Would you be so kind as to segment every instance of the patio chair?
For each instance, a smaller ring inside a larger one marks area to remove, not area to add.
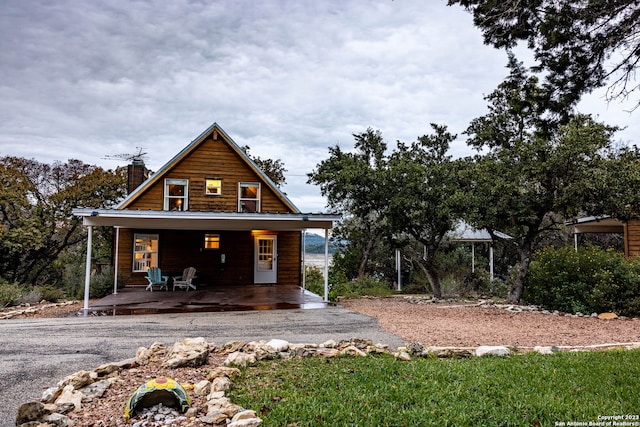
[[[168,290],[167,282],[169,277],[167,276],[163,276],[160,268],[156,267],[150,267],[147,272],[147,276],[145,276],[149,283],[145,289],[153,292],[153,287],[159,287],[160,290],[164,289]]]
[[[176,287],[181,288],[186,288],[186,292],[191,288],[196,289],[195,285],[192,284],[192,280],[197,277],[195,276],[196,272],[196,269],[192,267],[189,267],[184,269],[182,276],[177,276],[173,278],[173,291],[175,291]]]

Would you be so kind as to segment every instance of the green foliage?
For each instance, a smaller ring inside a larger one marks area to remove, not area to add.
[[[62,276],[60,258],[73,251],[86,240],[86,233],[81,224],[81,219],[72,215],[72,209],[79,206],[108,207],[124,196],[126,178],[123,173],[109,171],[74,160],[63,163],[57,162],[51,165],[16,157],[1,157],[0,162],[0,209],[3,224],[0,228],[0,273],[5,280],[28,284],[56,284]],[[102,245],[111,247],[110,242],[105,242],[97,232],[96,249]]]
[[[640,393],[636,380],[640,374],[640,350],[624,351],[561,353],[551,356],[532,353],[510,357],[487,357],[467,359],[417,359],[410,362],[399,362],[389,355],[364,357],[314,358],[266,361],[247,368],[233,384],[229,394],[232,401],[246,408],[262,409],[260,416],[268,426],[299,425],[304,426],[552,426],[558,422],[584,422],[595,421],[604,414],[636,414]]]
[[[345,298],[361,296],[384,296],[393,294],[393,290],[392,290],[389,282],[382,281],[367,275],[366,275],[359,279],[348,281],[331,282],[331,285],[329,295],[329,300],[334,301],[338,300],[340,298]]]
[[[567,111],[580,100],[581,96],[604,84],[612,77],[607,95],[610,99],[625,98],[640,88],[634,81],[640,58],[640,40],[637,35],[637,25],[640,14],[636,0],[598,1],[554,0],[540,0],[533,2],[523,2],[516,0],[448,0],[449,5],[460,4],[473,14],[475,26],[483,32],[485,43],[498,48],[510,49],[524,41],[533,52],[537,64],[532,68],[536,71],[543,71],[546,79],[544,86],[548,97],[552,99],[555,113]]]
[[[614,312],[620,315],[631,316],[640,316],[640,261],[627,259],[622,254],[609,250],[604,250],[594,247],[580,248],[577,252],[569,246],[558,249],[549,247],[537,252],[529,270],[526,291],[524,297],[527,302],[540,305],[550,310],[557,310],[570,313]]]
[[[306,287],[309,291],[322,296],[324,295],[324,278],[323,273],[320,268],[313,266],[306,265],[305,268],[305,275]]]
[[[258,156],[254,156],[250,154],[250,147],[247,145],[240,148],[245,152],[264,174],[268,176],[278,188],[282,188],[286,183],[285,173],[288,171],[285,167],[283,162],[279,159],[274,160],[272,159],[263,159]]]
[[[66,296],[63,290],[59,288],[52,285],[45,285],[37,287],[41,295],[41,299],[50,302],[54,303],[61,300]]]
[[[81,299],[84,297],[85,280],[85,265],[79,262],[67,264],[64,273],[65,292],[70,298]],[[104,266],[100,272],[92,274],[90,281],[90,298],[100,298],[113,293],[114,275],[112,266]],[[122,288],[129,278],[121,273],[118,277],[118,288]]]
[[[607,153],[612,148],[612,136],[617,129],[600,123],[585,115],[561,118],[550,113],[550,106],[536,78],[527,74],[522,66],[511,58],[511,75],[486,99],[490,102],[488,114],[473,120],[466,132],[470,137],[467,143],[475,148],[485,150],[484,154],[462,160],[463,182],[467,185],[463,193],[467,202],[466,221],[478,229],[497,230],[509,235],[512,239],[502,239],[503,243],[511,246],[518,255],[519,269],[515,271],[509,299],[514,302],[520,299],[532,252],[564,229],[565,218],[574,218],[585,211],[596,215],[610,212],[613,204],[607,194],[629,185],[629,181],[616,182],[608,178],[615,167]]]
[[[19,284],[15,283],[9,283],[1,278],[0,279],[0,307],[4,307],[11,306],[18,304],[23,295],[24,290]]]

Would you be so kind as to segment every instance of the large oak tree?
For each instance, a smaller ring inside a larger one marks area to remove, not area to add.
[[[73,248],[86,239],[86,234],[82,229],[81,220],[71,214],[73,207],[89,206],[94,207],[110,207],[126,194],[126,177],[123,172],[106,171],[98,167],[86,164],[78,160],[70,160],[66,163],[57,162],[51,165],[29,159],[7,156],[0,158],[0,206],[0,276],[8,281],[29,284],[55,283],[59,276],[60,268],[56,269],[55,264],[63,252]]]
[[[524,282],[533,253],[546,236],[562,228],[566,219],[574,218],[582,213],[595,214],[611,213],[613,200],[605,195],[627,185],[628,181],[615,182],[611,177],[615,167],[612,137],[616,129],[597,122],[589,116],[581,115],[569,117],[567,124],[554,119],[548,108],[546,97],[540,95],[537,77],[528,76],[522,67],[512,61],[512,73],[489,97],[489,113],[473,120],[467,131],[469,144],[483,153],[460,161],[465,167],[466,175],[462,181],[466,185],[465,196],[468,206],[465,216],[468,221],[478,228],[486,228],[498,239],[495,231],[502,231],[513,238],[501,239],[518,253],[519,263],[514,274],[509,300],[518,301],[522,294]]]

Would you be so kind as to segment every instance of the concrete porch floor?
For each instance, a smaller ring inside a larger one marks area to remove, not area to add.
[[[112,294],[96,301],[90,305],[90,310],[118,315],[172,313],[189,312],[209,312],[232,311],[326,308],[331,303],[325,303],[321,297],[294,285],[238,285],[236,286],[214,286],[196,290],[156,291],[152,292],[146,291],[144,287],[128,287],[118,290],[118,294]]]

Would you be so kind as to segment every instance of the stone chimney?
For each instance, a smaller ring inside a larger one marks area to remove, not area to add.
[[[128,179],[127,190],[129,194],[131,193],[146,180],[149,176],[149,171],[146,167],[143,160],[139,159],[134,159],[131,164],[127,166]]]

